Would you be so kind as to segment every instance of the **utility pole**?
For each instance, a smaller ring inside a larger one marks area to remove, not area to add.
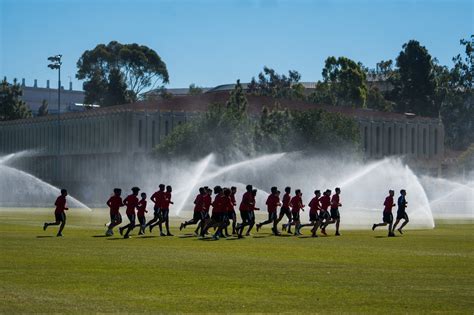
[[[61,165],[60,161],[61,147],[61,136],[60,113],[60,109],[61,79],[61,69],[62,61],[61,63],[62,54],[52,56],[47,59],[51,62],[48,66],[52,70],[58,69],[58,102],[57,125],[57,174],[56,178],[59,183],[61,176]]]

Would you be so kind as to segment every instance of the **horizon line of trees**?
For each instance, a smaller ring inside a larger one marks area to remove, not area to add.
[[[365,108],[391,112],[412,112],[420,116],[439,117],[444,121],[446,132],[446,146],[455,149],[464,149],[474,142],[474,34],[468,39],[461,39],[460,44],[464,52],[452,58],[453,64],[451,68],[439,64],[438,60],[430,55],[427,49],[415,40],[408,41],[395,59],[383,60],[376,64],[375,68],[369,68],[358,62],[343,56],[337,57],[331,56],[326,59],[322,71],[322,80],[316,82],[314,91],[309,95],[300,81],[301,76],[296,70],[290,70],[287,75],[279,75],[275,70],[265,66],[258,76],[251,79],[247,90],[249,94],[270,96],[275,98],[298,99],[320,104]],[[169,74],[165,63],[154,50],[142,45],[135,44],[122,44],[116,41],[106,44],[99,44],[94,49],[85,51],[77,62],[77,79],[84,80],[85,103],[108,106],[134,102],[140,99],[143,91],[159,87],[161,97],[168,98],[172,97],[163,86],[169,82]],[[0,120],[5,120],[31,117],[31,112],[21,100],[21,86],[15,81],[11,84],[4,79],[0,93]],[[188,93],[195,95],[202,93],[203,89],[191,83]],[[43,104],[41,113],[47,115],[47,104]],[[377,84],[386,87],[380,90]]]

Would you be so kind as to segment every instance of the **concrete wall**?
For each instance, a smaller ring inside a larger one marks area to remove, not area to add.
[[[16,166],[48,182],[71,189],[71,194],[93,203],[102,201],[104,194],[110,193],[111,185],[119,187],[128,187],[131,175],[144,164],[139,162],[150,153],[156,145],[177,126],[197,116],[192,112],[128,110],[116,111],[111,110],[69,115],[64,115],[60,123],[60,144],[58,148],[58,120],[53,116],[0,123],[0,155],[27,150],[34,150],[34,155],[20,160]],[[405,120],[401,121],[387,120],[359,119],[361,145],[367,158],[372,159],[387,156],[404,156],[409,161],[421,167],[435,169],[440,166],[444,153],[444,127],[436,120]],[[58,160],[58,149],[60,153]]]
[[[428,168],[435,168],[439,166],[444,156],[444,127],[438,120],[416,120],[396,121],[383,120],[377,121],[360,119],[359,122],[361,145],[363,150],[368,158],[381,158],[387,156],[402,156],[406,158],[410,161],[415,162],[420,165],[424,165]]]

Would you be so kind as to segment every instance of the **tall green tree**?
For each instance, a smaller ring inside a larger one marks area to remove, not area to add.
[[[110,84],[110,78],[118,79],[117,75],[112,72],[119,71],[126,86],[126,93],[131,101],[136,101],[141,93],[146,89],[151,89],[155,87],[160,83],[169,83],[169,77],[166,65],[155,51],[146,46],[135,44],[122,44],[116,41],[112,41],[106,45],[102,44],[97,45],[94,49],[85,51],[77,62],[78,71],[76,77],[81,80],[85,80],[83,88],[86,94],[86,99],[90,103],[96,103],[103,104],[107,93],[112,90],[116,91],[123,84],[117,84],[110,88],[106,86]],[[123,90],[119,90],[119,94],[123,95]],[[115,98],[121,99],[120,95]]]
[[[22,92],[21,86],[17,82],[15,78],[12,84],[7,82],[6,78],[4,78],[1,83],[0,88],[0,121],[13,120],[32,117],[31,112],[25,102],[21,100]]]
[[[440,112],[446,131],[446,135],[445,140],[448,147],[458,150],[463,150],[474,142],[474,88],[473,84],[474,68],[474,35],[472,35],[470,40],[464,39],[460,40],[461,47],[463,45],[464,54],[459,54],[453,58],[454,67],[449,71],[446,67],[436,66],[437,100],[441,107]]]
[[[340,57],[336,58],[332,56],[325,59],[325,65],[322,72],[323,80],[327,85],[332,96],[331,98],[336,106],[365,107],[367,95],[366,74],[361,64],[345,57]]]
[[[395,100],[397,104],[397,110],[401,112],[413,112],[418,115],[427,116],[438,116],[439,108],[435,101],[435,95],[436,85],[433,68],[433,60],[427,49],[415,40],[411,40],[402,46],[403,48],[396,60],[398,77],[394,81],[395,86],[394,90]]]
[[[128,93],[126,84],[124,81],[122,73],[117,69],[115,68],[110,71],[108,79],[108,83],[106,86],[106,91],[105,96],[103,102],[103,106],[109,106],[127,103],[130,99]]]

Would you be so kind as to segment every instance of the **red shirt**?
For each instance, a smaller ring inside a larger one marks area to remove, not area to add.
[[[235,210],[234,208],[236,205],[235,193],[231,193],[230,197],[232,204],[232,210],[231,212]]]
[[[217,194],[219,195],[216,195],[213,202],[212,203],[212,212],[213,214],[224,213],[226,209],[226,199],[225,195],[221,194]]]
[[[137,216],[144,217],[146,212],[147,201],[142,199],[142,200],[139,201],[137,207]]]
[[[127,215],[131,215],[135,214],[135,209],[137,206],[139,201],[136,195],[131,194],[124,199],[123,203],[125,204],[126,208],[126,213]]]
[[[243,194],[242,201],[239,208],[240,211],[249,212],[247,211],[252,211],[254,210],[255,200],[253,195],[252,192],[247,192]]]
[[[234,210],[234,205],[232,201],[232,197],[230,196],[225,196],[224,194],[223,201],[224,211],[228,213],[232,213],[236,210]]]
[[[194,212],[200,212],[204,210],[204,199],[203,195],[199,194],[195,197],[194,205],[195,203]]]
[[[169,206],[171,202],[171,198],[172,196],[170,192],[165,192],[164,194],[164,198],[162,206],[162,209],[169,209]]]
[[[386,197],[384,204],[384,213],[392,213],[392,208],[394,203],[393,198],[393,197],[389,195],[389,196]]]
[[[164,205],[165,197],[165,192],[163,191],[157,191],[149,198],[155,203],[155,207],[160,208],[160,209],[165,207],[162,206]]]
[[[296,195],[291,199],[290,204],[292,208],[292,212],[294,213],[298,213],[303,206],[302,204],[302,200],[300,196]]]
[[[309,205],[310,209],[310,214],[315,214],[320,208],[320,198],[316,197],[315,197],[310,201]]]
[[[324,195],[320,198],[321,210],[323,211],[327,211],[329,206],[330,206],[330,197],[328,195]]]
[[[212,204],[212,200],[211,196],[207,193],[203,196],[203,203],[204,211],[208,213],[211,205]]]
[[[280,198],[277,196],[273,194],[270,194],[267,199],[266,203],[268,212],[271,213],[273,213],[277,211],[277,208],[280,201]]]
[[[66,197],[61,195],[56,199],[55,204],[56,208],[55,209],[55,213],[63,213],[66,208]]]
[[[289,193],[285,193],[283,197],[282,203],[282,207],[288,208],[290,207],[291,195]]]
[[[123,206],[122,198],[120,196],[112,195],[107,202],[108,207],[109,206],[111,215],[112,214],[119,214],[119,208]]]
[[[334,209],[338,209],[339,205],[339,196],[338,194],[334,194],[331,199],[331,208]]]

